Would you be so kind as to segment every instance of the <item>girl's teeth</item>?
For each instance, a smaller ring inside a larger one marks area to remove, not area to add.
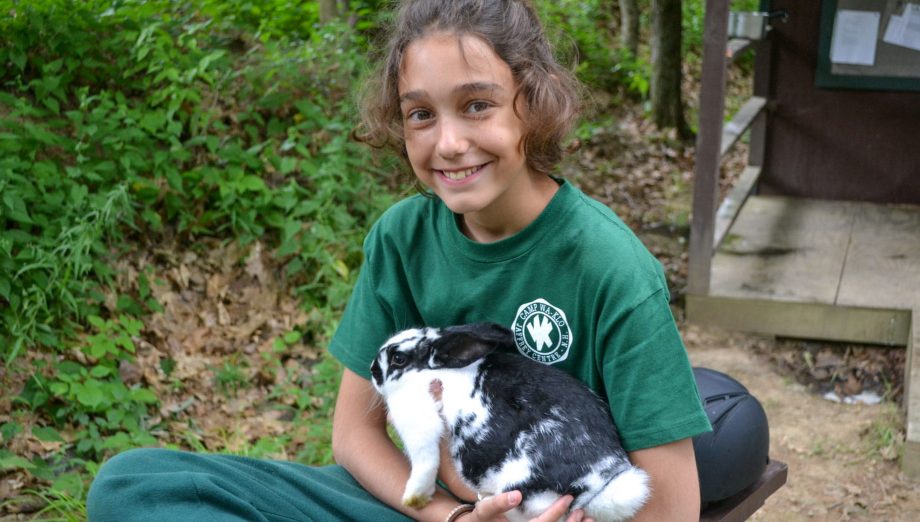
[[[452,180],[457,181],[461,180],[473,174],[478,168],[471,168],[465,170],[452,172],[446,171],[442,171],[445,176]]]

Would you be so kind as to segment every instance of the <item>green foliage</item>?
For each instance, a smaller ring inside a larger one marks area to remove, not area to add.
[[[152,297],[147,273],[140,276],[136,295],[116,294],[114,310],[105,298],[115,292],[111,261],[130,245],[173,236],[190,243],[200,236],[234,238],[243,244],[258,239],[270,246],[289,284],[308,308],[318,310],[305,335],[321,340],[344,305],[362,259],[361,242],[368,226],[394,199],[372,173],[386,169],[364,147],[348,139],[354,116],[350,94],[366,66],[364,37],[343,23],[317,27],[314,2],[198,0],[194,2],[45,0],[25,3],[0,0],[0,10],[11,15],[0,19],[0,63],[12,65],[0,71],[0,354],[10,363],[28,350],[51,350],[55,356],[35,359],[36,370],[17,400],[20,406],[41,414],[49,425],[32,429],[35,436],[64,443],[76,458],[96,460],[125,448],[158,443],[151,435],[151,410],[159,402],[153,390],[124,384],[118,368],[134,361],[135,340],[143,329],[142,315],[161,308]],[[248,384],[243,371],[230,361],[215,370],[217,388],[230,395]],[[37,472],[39,464],[6,455],[1,465]],[[0,427],[6,440],[23,428],[12,421]],[[311,401],[302,408],[317,408],[329,419],[332,406]],[[265,441],[252,450],[257,453],[274,449],[279,441]],[[57,505],[76,496],[56,495]],[[169,375],[171,360],[165,358],[163,372]],[[45,473],[52,482],[58,471]]]
[[[896,403],[885,401],[879,408],[877,416],[861,434],[868,454],[887,460],[899,460],[903,455],[905,436],[903,419]]]
[[[326,355],[314,366],[314,377],[311,383],[310,422],[305,425],[307,437],[302,449],[295,458],[302,463],[313,465],[328,465],[334,463],[331,446],[332,436],[332,420],[336,398],[343,367],[335,358]],[[302,397],[299,402],[303,402]]]
[[[682,45],[685,58],[695,62],[701,60],[704,31],[705,8],[706,0],[687,0],[682,3]],[[729,6],[730,10],[739,12],[756,11],[761,9],[762,0],[733,0]]]
[[[217,388],[226,396],[234,396],[240,390],[248,386],[248,379],[244,369],[245,363],[241,363],[234,360],[232,356],[228,360],[224,361],[222,365],[216,369],[214,379]]]
[[[78,496],[57,487],[52,487],[47,491],[27,491],[45,501],[45,506],[34,515],[36,520],[72,522],[82,522],[88,520],[88,515],[85,503],[85,494],[82,490]],[[82,486],[78,476],[71,474],[64,476],[75,479]]]
[[[87,337],[80,347],[86,365],[70,360],[61,361],[53,366],[49,377],[43,372],[35,372],[18,399],[35,411],[44,412],[56,423],[74,425],[73,442],[78,455],[94,458],[100,457],[108,451],[116,451],[135,446],[155,444],[156,440],[149,433],[147,407],[158,403],[156,395],[147,388],[125,385],[119,374],[120,363],[134,361],[135,346],[132,338],[138,335],[143,325],[140,321],[126,316],[113,320],[106,320],[90,315],[89,320],[97,332]],[[32,433],[43,440],[65,442],[60,434],[52,427],[32,428]]]
[[[0,62],[12,64],[0,76],[0,184],[3,194],[0,210],[0,306],[0,352],[10,362],[28,345],[61,346],[61,336],[71,337],[90,314],[99,314],[104,289],[111,276],[106,260],[124,235],[151,238],[173,233],[189,239],[202,235],[273,239],[287,274],[308,305],[340,310],[360,260],[360,239],[369,223],[390,200],[367,170],[372,161],[364,148],[348,139],[353,115],[348,94],[364,67],[362,38],[343,24],[315,28],[314,2],[249,2],[121,2],[46,0],[24,4],[6,2],[1,8],[16,15],[0,21]],[[145,311],[125,300],[126,309],[136,313]]]
[[[644,95],[648,92],[648,67],[640,57],[631,56],[629,52],[619,47],[619,43],[612,29],[619,14],[611,12],[614,4],[598,0],[540,0],[536,4],[548,33],[565,61],[576,60],[578,78],[592,88],[613,93],[623,91]],[[573,51],[574,56],[567,56]]]

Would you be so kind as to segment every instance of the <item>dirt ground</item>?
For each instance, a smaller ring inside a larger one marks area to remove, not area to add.
[[[887,424],[897,425],[897,410],[889,401],[876,405],[838,403],[825,399],[810,386],[798,382],[762,351],[779,345],[773,340],[719,330],[685,325],[683,331],[692,364],[725,372],[744,384],[761,402],[768,416],[771,433],[770,456],[789,465],[788,481],[751,519],[759,521],[839,521],[843,520],[920,521],[920,480],[909,478],[899,472],[895,455],[886,451],[884,437]]]

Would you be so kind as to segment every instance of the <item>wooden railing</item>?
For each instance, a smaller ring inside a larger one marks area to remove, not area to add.
[[[699,129],[696,145],[696,158],[688,275],[688,293],[700,295],[708,294],[712,256],[724,238],[745,201],[752,192],[762,171],[764,157],[770,45],[769,36],[759,41],[728,39],[728,24],[729,0],[707,0],[705,19],[699,117]],[[756,52],[753,95],[728,122],[724,123],[725,99],[727,68],[740,56],[749,50]],[[720,168],[727,154],[750,129],[748,165],[724,200],[720,202],[719,189]]]

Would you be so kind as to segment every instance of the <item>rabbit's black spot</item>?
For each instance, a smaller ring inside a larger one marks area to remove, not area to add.
[[[371,374],[374,381],[379,388],[383,383],[383,374],[379,362],[375,359],[371,366]]]
[[[521,411],[526,406],[526,402],[524,398],[520,397],[514,397],[508,400],[508,405],[516,411]]]

